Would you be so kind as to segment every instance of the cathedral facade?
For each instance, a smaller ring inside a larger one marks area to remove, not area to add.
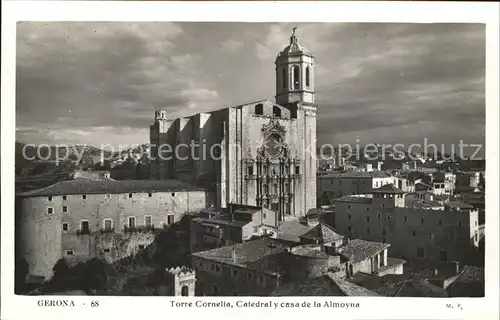
[[[282,220],[290,216],[304,216],[310,208],[316,208],[316,117],[317,107],[314,100],[314,55],[300,45],[294,29],[290,42],[276,57],[276,101],[263,100],[177,119],[168,119],[165,109],[156,111],[154,124],[150,128],[151,152],[150,179],[174,179],[191,182],[206,187],[217,195],[214,205],[225,208],[228,203],[233,203],[263,207],[277,211]]]

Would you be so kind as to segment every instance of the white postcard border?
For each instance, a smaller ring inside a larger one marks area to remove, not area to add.
[[[155,317],[194,317],[198,316],[228,318],[258,316],[267,317],[272,316],[293,317],[339,316],[343,318],[362,319],[498,319],[499,281],[498,255],[499,251],[498,185],[499,141],[499,74],[499,7],[498,3],[372,2],[292,2],[288,3],[256,2],[104,2],[4,1],[2,13],[2,116],[1,143],[2,169],[1,264],[1,319],[58,318],[137,318],[151,315]],[[50,297],[73,300],[76,306],[51,308],[38,306],[38,302],[48,296],[14,296],[14,169],[15,115],[15,41],[16,21],[226,21],[267,22],[271,21],[322,22],[403,22],[420,23],[443,22],[486,23],[486,149],[488,185],[486,200],[486,219],[488,223],[486,234],[486,298],[374,298],[330,297],[250,298],[246,299],[234,297],[223,298],[121,297]],[[330,301],[348,306],[333,308],[208,308],[171,307],[172,301],[202,301],[262,301],[312,303]],[[92,301],[97,301],[99,306],[91,307]],[[360,308],[350,306],[358,303]]]

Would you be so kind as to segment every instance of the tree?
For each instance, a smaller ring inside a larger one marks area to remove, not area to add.
[[[97,258],[93,258],[85,263],[82,269],[82,272],[80,276],[80,281],[79,285],[81,289],[87,292],[91,292],[94,290],[107,290],[108,286],[108,282],[109,276],[108,271],[108,267],[107,263],[103,260]]]
[[[60,258],[56,263],[53,268],[53,274],[52,281],[55,282],[63,282],[70,276],[71,270],[71,269],[67,262],[65,258]]]

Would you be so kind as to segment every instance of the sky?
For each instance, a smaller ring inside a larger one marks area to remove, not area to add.
[[[147,143],[155,109],[165,109],[170,119],[266,99],[274,100],[275,83],[274,58],[289,42],[292,28],[296,26],[299,42],[316,55],[315,68],[316,101],[318,105],[317,128],[318,145],[324,144],[425,143],[443,144],[445,149],[461,140],[468,144],[484,144],[485,126],[485,26],[479,24],[287,23],[224,23],[30,22],[19,22],[17,30],[16,110],[16,140],[24,143],[119,145]]]

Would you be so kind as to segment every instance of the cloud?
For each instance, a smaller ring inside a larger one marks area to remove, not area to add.
[[[154,109],[166,109],[170,117],[179,117],[266,98],[273,99],[275,86],[274,61],[276,54],[288,45],[292,27],[296,26],[300,43],[315,54],[315,93],[319,109],[317,125],[319,143],[350,143],[361,137],[369,142],[382,142],[401,139],[403,143],[424,138],[447,143],[460,139],[483,142],[485,129],[485,25],[473,24],[289,23],[181,23],[21,22],[18,27],[16,110],[18,139],[45,141],[58,141],[64,137],[93,144],[119,139],[121,133],[129,140],[147,142]],[[28,128],[41,128],[38,133]]]

